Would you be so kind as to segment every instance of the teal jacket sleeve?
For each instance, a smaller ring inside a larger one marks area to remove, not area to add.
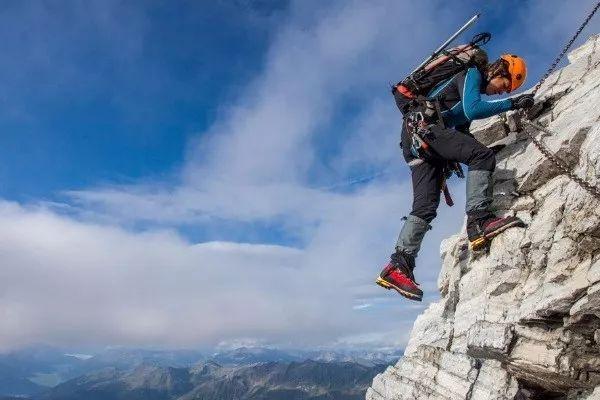
[[[458,88],[462,102],[463,112],[468,121],[486,118],[510,110],[512,103],[510,99],[506,99],[493,101],[485,101],[481,99],[481,91],[482,78],[480,72],[475,68],[469,68],[467,72],[464,76],[464,82],[458,82]]]

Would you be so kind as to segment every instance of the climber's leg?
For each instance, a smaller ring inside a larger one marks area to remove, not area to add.
[[[396,245],[396,250],[402,251],[416,258],[420,249],[421,243],[426,233],[430,228],[430,224],[436,216],[440,200],[440,190],[442,182],[443,172],[442,164],[435,162],[424,162],[411,166],[411,171],[413,194],[412,210],[410,214],[406,219],[399,236]]]
[[[466,164],[469,168],[466,187],[467,193],[466,205],[467,223],[467,233],[473,249],[484,247],[487,241],[506,229],[516,226],[523,226],[523,222],[517,217],[498,218],[490,210],[493,197],[493,180],[492,175],[495,168],[495,156],[494,152],[470,136],[452,129],[443,129],[436,127],[433,130],[433,139],[430,144],[433,149],[444,158]]]
[[[440,199],[440,190],[442,181],[443,165],[440,161],[426,161],[415,158],[407,150],[410,145],[407,140],[405,131],[403,134],[403,148],[405,158],[411,170],[413,189],[413,200],[412,211],[405,221],[398,238],[394,252],[391,256],[390,261],[384,268],[377,279],[378,284],[388,289],[394,289],[407,298],[418,301],[422,299],[423,292],[419,289],[414,277],[415,259],[420,249],[422,241],[426,233],[430,228],[430,222],[435,218]]]

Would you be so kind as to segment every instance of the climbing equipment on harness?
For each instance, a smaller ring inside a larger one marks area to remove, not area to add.
[[[420,112],[414,111],[407,114],[405,118],[405,128],[411,139],[410,150],[411,154],[418,160],[435,160],[433,159],[443,160],[435,152],[429,143],[433,138],[433,134],[431,128],[434,124],[427,124],[424,115]],[[443,170],[443,176],[440,189],[444,196],[446,204],[450,207],[454,205],[451,195],[446,182],[454,172],[460,179],[465,177],[462,167],[458,162],[448,161]]]
[[[573,173],[564,162],[551,153],[550,150],[527,129],[522,129],[528,136],[539,151],[559,169],[563,173],[600,201],[600,188],[591,184]],[[565,46],[530,94],[534,95],[538,92],[544,82],[556,68],[561,60],[565,55],[580,34],[600,7],[600,2],[599,0],[570,40]],[[521,111],[522,120],[524,123],[537,130],[551,135],[555,135],[551,131],[531,121],[525,113]]]
[[[526,64],[523,58],[520,57],[513,54],[503,54],[500,58],[508,63],[508,73],[510,77],[511,87],[509,93],[515,90],[521,86],[524,82],[526,78],[527,72]]]
[[[434,158],[434,155],[428,142],[428,138],[431,134],[428,123],[425,120],[423,113],[419,112],[410,112],[406,117],[405,122],[407,131],[411,137],[410,153],[416,158],[427,160]]]

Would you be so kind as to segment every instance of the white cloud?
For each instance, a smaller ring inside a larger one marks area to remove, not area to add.
[[[80,223],[54,215],[45,210],[27,210],[14,204],[2,203],[0,207],[0,251],[3,255],[2,288],[0,343],[5,347],[25,342],[46,341],[74,344],[89,341],[109,341],[114,344],[150,344],[154,342],[187,345],[204,341],[215,342],[223,337],[223,332],[236,335],[250,326],[258,332],[268,332],[289,324],[280,300],[285,290],[291,294],[297,292],[297,285],[272,285],[295,272],[302,257],[302,251],[278,246],[211,243],[191,245],[169,231],[135,235],[115,228]],[[264,283],[271,282],[268,292]]]
[[[3,256],[0,344],[5,348],[41,341],[65,345],[108,343],[120,345],[148,345],[191,346],[199,344],[213,344],[242,337],[258,338],[271,343],[288,343],[314,345],[332,341],[340,333],[360,332],[365,324],[397,327],[411,321],[381,320],[376,313],[357,318],[352,310],[357,294],[382,295],[372,282],[381,254],[396,224],[390,222],[387,210],[398,197],[400,187],[389,193],[382,193],[381,188],[369,195],[348,197],[345,202],[335,202],[339,209],[328,213],[327,228],[319,230],[316,238],[303,250],[279,246],[215,242],[190,244],[173,232],[159,231],[136,233],[113,227],[84,223],[55,214],[45,209],[27,209],[12,203],[0,203],[0,252]],[[371,238],[364,241],[353,225],[358,224]],[[342,236],[331,224],[349,228]],[[365,202],[380,210],[374,216]],[[349,220],[346,212],[361,209]],[[377,250],[367,251],[373,245]]]

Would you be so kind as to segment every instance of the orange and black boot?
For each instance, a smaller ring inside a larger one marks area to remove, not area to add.
[[[397,251],[391,256],[390,262],[383,269],[376,281],[377,284],[387,289],[394,289],[403,296],[411,300],[420,301],[422,300],[423,293],[415,279],[413,274],[413,270],[415,266],[414,257],[403,252]]]
[[[502,218],[498,217],[491,213],[485,212],[477,214],[469,214],[467,218],[467,235],[473,250],[479,250],[487,246],[493,237],[506,230],[512,227],[524,227],[525,223],[520,219],[518,217],[512,216]]]

